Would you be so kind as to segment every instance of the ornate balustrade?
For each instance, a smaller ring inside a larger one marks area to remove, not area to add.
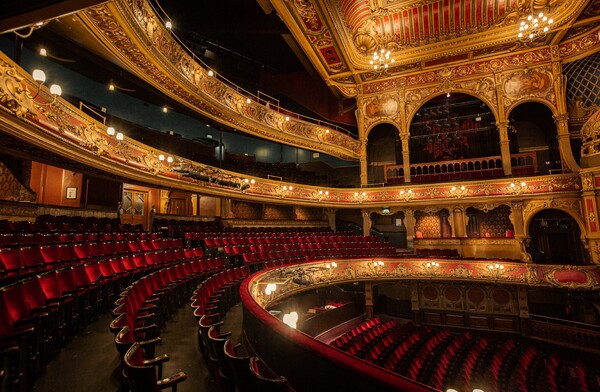
[[[485,157],[438,162],[415,163],[410,165],[410,174],[411,182],[432,182],[458,180],[500,177],[504,175],[502,165],[502,161],[500,156]],[[511,165],[513,168],[513,174],[518,175],[526,175],[538,172],[535,152],[529,152],[531,153],[511,154]],[[386,165],[384,168],[384,176],[386,184],[400,184],[404,183],[404,165]]]

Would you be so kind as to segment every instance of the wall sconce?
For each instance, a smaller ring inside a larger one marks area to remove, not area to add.
[[[354,195],[354,199],[360,203],[367,199],[367,194],[364,190],[363,192],[355,192]]]
[[[293,191],[293,186],[282,185],[284,186],[279,186],[275,189],[275,193],[282,198],[286,197],[287,196],[289,192]]]
[[[381,261],[374,261],[370,263],[367,264],[369,268],[373,274],[378,275],[380,274],[385,264],[384,262],[380,260]]]
[[[313,194],[313,198],[318,199],[316,200],[321,201],[330,194],[329,193],[328,191],[319,190],[318,193],[316,190]]]
[[[434,261],[435,262],[428,262],[424,264],[425,271],[430,275],[436,275],[439,270],[440,265],[439,263]]]
[[[458,198],[460,198],[466,196],[468,193],[468,189],[463,185],[459,187],[457,186],[452,186],[450,192],[451,196]]]
[[[518,183],[511,183],[508,188],[508,192],[510,193],[517,194],[517,195],[527,191],[527,185],[525,181]]]
[[[165,28],[169,30],[172,30],[173,26],[172,22],[170,21],[166,21],[165,24]]]
[[[38,69],[34,69],[32,73],[32,77],[37,84],[35,95],[28,89],[30,88],[23,89],[19,87],[17,91],[19,93],[25,92],[26,96],[33,100],[39,95],[42,86],[46,80],[46,76],[43,70]],[[49,105],[53,105],[56,101],[57,97],[62,96],[62,88],[56,84],[52,84],[49,89],[53,99],[51,102],[43,104],[38,102],[38,105],[44,106]]]
[[[214,71],[213,70],[209,70],[208,72],[208,76],[211,77],[215,76],[214,75]]]
[[[162,108],[162,112],[165,113],[169,112],[168,111],[168,107],[167,106],[163,106]]]
[[[108,127],[107,130],[107,134],[110,136],[114,136],[116,132],[114,127]]]
[[[40,48],[39,54],[44,57],[47,57],[61,62],[65,62],[72,63],[77,61],[73,59],[64,58],[53,55],[47,51],[47,49],[43,48]]]
[[[497,264],[492,264],[488,266],[489,272],[490,270],[491,277],[496,279],[497,280],[501,275],[505,267],[501,264],[495,263]]]
[[[406,190],[408,191],[402,190],[400,192],[400,199],[404,201],[408,201],[412,199],[413,195],[414,195],[412,190],[410,189]]]
[[[122,87],[114,83],[109,83],[108,88],[111,91],[116,91],[114,90],[129,92],[134,92],[137,90]]]
[[[240,189],[243,193],[244,192],[249,189],[251,185],[255,184],[255,180],[246,178],[247,179],[244,179],[240,185]]]
[[[116,134],[116,138],[118,141],[122,141],[124,140],[124,136],[123,133],[120,132]]]

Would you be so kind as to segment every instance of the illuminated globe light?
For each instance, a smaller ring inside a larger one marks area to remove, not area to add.
[[[272,293],[276,291],[277,287],[277,285],[273,283],[268,283],[265,289],[265,291],[266,295],[270,295]]]
[[[55,84],[52,84],[50,87],[50,93],[53,95],[57,96],[61,96],[62,94],[62,89],[59,85]]]
[[[107,134],[110,136],[114,136],[115,134],[115,128],[113,127],[108,127],[107,130]]]
[[[43,83],[46,81],[46,76],[44,72],[44,71],[38,69],[34,69],[32,75],[33,78],[36,82]]]
[[[296,329],[298,318],[298,313],[294,311],[287,314],[286,313],[283,317],[283,323],[291,327],[292,328]]]

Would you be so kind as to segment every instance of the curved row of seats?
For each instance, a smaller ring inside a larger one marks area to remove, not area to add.
[[[141,276],[166,267],[177,265],[180,275],[190,275],[194,270],[188,261],[203,257],[202,249],[183,249],[181,240],[156,238],[136,241],[119,241],[91,244],[63,244],[58,246],[53,262],[48,262],[51,246],[46,248],[9,249],[16,256],[32,255],[37,249],[36,260],[47,260],[39,269],[31,269],[32,276],[17,275],[14,282],[0,288],[0,363],[3,374],[2,390],[15,391],[30,390],[35,376],[48,362],[60,347],[82,327],[106,310],[122,289]],[[224,264],[225,259],[205,259],[197,267],[208,271]],[[80,250],[68,258],[57,251],[62,247]],[[125,246],[120,249],[119,243]]]
[[[436,330],[426,326],[417,328],[410,323],[399,326],[393,322],[381,323],[379,319],[372,319],[341,335],[329,344],[333,347],[414,380],[441,389],[471,390],[478,388],[495,391],[570,390],[600,390],[600,372],[596,369],[588,369],[582,362],[572,363],[562,359],[555,353],[549,355],[530,344],[509,339],[502,341],[492,341],[474,336],[471,332],[452,333],[447,329]]]

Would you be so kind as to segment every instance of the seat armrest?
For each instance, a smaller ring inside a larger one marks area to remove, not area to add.
[[[179,372],[169,377],[157,381],[157,384],[160,389],[172,388],[173,392],[176,392],[176,388],[177,384],[187,379],[187,375],[182,371],[179,371]]]

